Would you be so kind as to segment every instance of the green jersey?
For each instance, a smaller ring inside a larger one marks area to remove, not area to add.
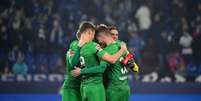
[[[123,57],[125,57],[127,53],[125,52],[114,64],[110,64],[109,69],[107,72],[108,77],[109,81],[109,84],[117,84],[115,83],[126,84],[127,86],[128,82],[128,71],[121,63],[121,59],[122,61]],[[112,43],[108,45],[104,48],[104,51],[108,52],[111,55],[113,55],[118,52],[120,48],[120,44],[117,42],[113,43]]]
[[[125,50],[125,52],[114,64],[110,64],[104,61],[101,61],[99,65],[97,66],[92,67],[94,68],[87,68],[87,69],[85,68],[81,70],[81,73],[84,74],[102,73],[105,71],[106,67],[106,64],[108,68],[109,66],[109,70],[107,72],[108,77],[109,81],[109,84],[123,84],[128,85],[128,70],[121,64],[121,60],[126,56],[127,52]],[[100,57],[103,57],[105,53],[106,52],[110,54],[111,55],[113,55],[119,51],[120,47],[120,43],[116,42],[114,43],[112,43],[108,45],[103,49],[105,51],[100,51],[99,54]]]
[[[99,65],[99,58],[97,58],[101,55],[99,53],[102,51],[100,47],[97,43],[93,42],[89,42],[85,44],[84,44],[81,49],[80,52],[80,59],[81,67],[87,68],[91,68],[95,66]],[[82,84],[92,84],[90,83],[94,84],[101,83],[102,85],[102,73],[95,73],[91,74],[83,74],[82,77]]]
[[[72,63],[75,61],[72,61],[73,57],[74,56],[76,51],[77,51],[78,47],[78,41],[76,40],[74,41],[70,44],[70,47],[66,54],[66,65],[67,75],[66,75],[64,83],[62,88],[66,88],[71,87],[69,88],[76,87],[80,87],[80,77],[73,77],[70,72],[74,69],[74,64],[76,63]]]
[[[87,68],[81,69],[81,74],[90,74],[103,73],[104,71],[108,77],[109,84],[106,84],[107,91],[106,91],[108,96],[106,96],[107,100],[108,101],[119,101],[120,98],[123,101],[128,101],[130,94],[130,89],[128,79],[128,71],[121,63],[121,58],[122,60],[124,56],[127,55],[127,51],[123,52],[125,53],[113,64],[110,64],[104,61],[101,61],[99,65],[89,68]],[[100,57],[103,57],[105,53],[106,52],[112,55],[118,52],[120,48],[120,43],[116,42],[108,45],[103,49],[105,51],[100,51],[99,53]],[[107,68],[108,66],[108,70],[106,71],[105,72],[106,66]],[[89,89],[88,87],[87,89]]]

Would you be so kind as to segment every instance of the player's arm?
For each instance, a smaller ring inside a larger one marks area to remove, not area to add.
[[[73,61],[73,57],[76,58],[78,57],[79,58],[79,56],[75,56],[75,51],[71,49],[68,50],[66,54],[66,64],[69,63],[69,65],[68,68],[73,68],[75,64],[76,65],[76,61]],[[75,57],[74,56],[75,56]]]
[[[102,58],[104,60],[112,64],[114,64],[120,57],[126,50],[127,52],[127,49],[126,44],[122,43],[121,45],[121,49],[116,53],[114,55],[110,55],[110,54],[102,50],[98,52],[98,56]]]
[[[97,66],[96,66],[90,68],[86,68],[86,67],[82,69],[81,70],[81,74],[85,74],[98,73],[103,73],[109,64],[104,61],[101,61],[99,65]]]
[[[97,66],[92,67],[88,68],[86,67],[82,69],[78,68],[75,68],[75,69],[71,71],[71,74],[75,77],[76,77],[82,74],[92,74],[99,73],[103,73],[109,64],[108,65],[105,61],[101,61],[99,65]]]
[[[123,48],[122,50],[121,48],[118,52],[113,55],[111,55],[106,52],[104,54],[102,58],[104,60],[109,62],[110,63],[114,64],[118,59],[124,52]]]
[[[89,41],[87,39],[86,41],[86,36],[85,35],[81,35],[78,45],[78,46],[73,57],[72,58],[71,60],[70,58],[70,63],[72,67],[76,66],[78,64],[79,60],[81,47],[87,42]]]
[[[72,56],[70,56],[69,61],[69,62],[71,66],[72,67],[76,66],[78,64],[80,55],[80,49],[82,48],[78,47],[75,51],[74,55]]]

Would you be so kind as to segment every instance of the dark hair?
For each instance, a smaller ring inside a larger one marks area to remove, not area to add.
[[[92,22],[88,21],[84,21],[80,23],[79,28],[76,34],[77,34],[78,39],[79,38],[83,32],[89,29],[96,31],[94,30],[96,30],[95,26]]]
[[[110,31],[106,25],[102,26],[104,25],[98,25],[96,29],[96,35],[95,33],[96,36],[100,34],[100,33],[104,33],[106,35],[110,35]]]
[[[80,39],[81,35],[79,31],[79,29],[76,33],[77,40],[78,39]]]
[[[113,30],[117,30],[117,27],[113,26],[109,26],[108,28],[110,31]]]

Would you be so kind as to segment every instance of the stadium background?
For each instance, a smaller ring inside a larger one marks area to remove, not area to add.
[[[1,0],[0,3],[0,101],[58,101],[61,99],[59,95],[59,90],[63,81],[65,73],[65,53],[69,46],[71,40],[75,39],[75,34],[80,22],[84,20],[90,20],[97,24],[103,23],[109,25],[114,25],[118,27],[119,33],[119,39],[126,42],[130,50],[135,53],[135,57],[140,67],[141,73],[129,76],[133,93],[130,101],[200,101],[201,97],[200,92],[201,94],[201,4],[200,0]]]

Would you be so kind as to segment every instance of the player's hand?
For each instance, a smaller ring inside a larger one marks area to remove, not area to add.
[[[81,73],[81,69],[79,68],[74,68],[76,69],[71,71],[72,76],[76,77],[80,75]]]
[[[127,47],[125,43],[123,42],[121,42],[121,49],[125,50],[126,52],[127,48]]]

